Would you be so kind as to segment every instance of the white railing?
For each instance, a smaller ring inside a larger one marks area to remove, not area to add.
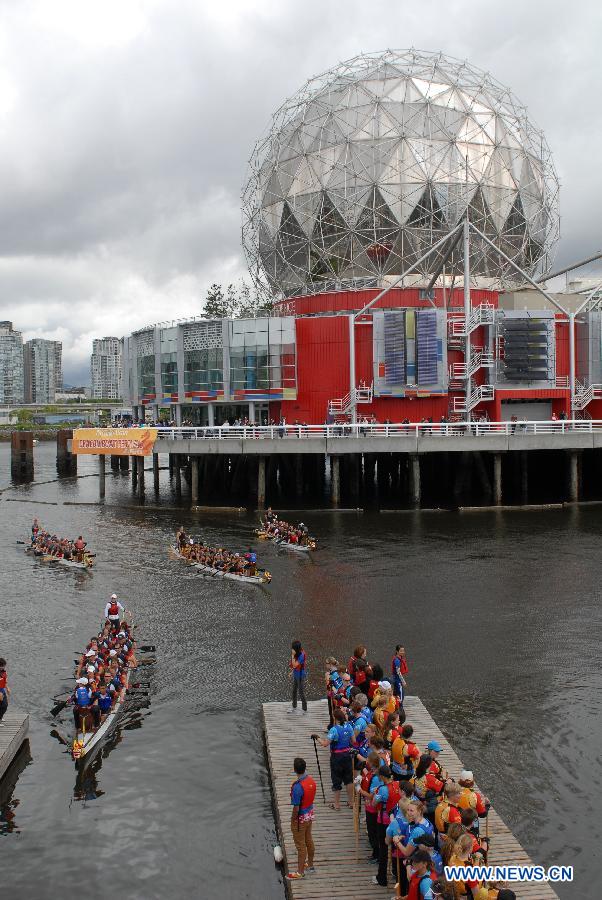
[[[535,434],[561,434],[578,431],[585,432],[602,431],[602,420],[584,419],[562,420],[500,422],[480,421],[400,423],[369,423],[317,425],[232,426],[210,427],[157,427],[159,440],[235,440],[271,439],[304,440],[313,438],[414,437],[429,435],[452,436],[467,434],[478,436],[490,434],[506,435]]]

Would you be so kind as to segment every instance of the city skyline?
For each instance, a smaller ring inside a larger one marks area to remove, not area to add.
[[[600,72],[595,27],[583,33],[582,22],[600,20],[597,6],[585,4],[578,19],[566,5],[551,3],[546,16],[515,1],[500,8],[464,1],[446,9],[434,2],[396,9],[387,4],[332,3],[326,7],[310,0],[302,12],[264,2],[223,4],[218,10],[183,2],[176,15],[166,2],[124,5],[109,2],[95,9],[60,2],[49,8],[38,1],[0,13],[5,35],[0,113],[6,136],[0,149],[0,181],[3,196],[0,265],[0,316],[15,321],[25,340],[42,337],[63,342],[66,383],[87,383],[92,339],[100,335],[124,335],[150,322],[199,314],[209,284],[235,282],[247,275],[241,247],[240,195],[253,145],[267,129],[272,111],[300,88],[306,78],[362,51],[411,46],[468,59],[509,86],[526,105],[531,119],[545,132],[560,175],[561,240],[556,261],[560,265],[597,251],[595,200],[602,185],[602,176],[590,157],[600,126],[592,113]],[[535,28],[540,38],[534,45],[530,36]]]

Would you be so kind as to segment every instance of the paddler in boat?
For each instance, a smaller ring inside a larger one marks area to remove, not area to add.
[[[80,731],[82,717],[85,717],[91,708],[91,692],[88,686],[88,678],[84,677],[80,677],[76,681],[77,686],[73,695],[73,714],[76,731]]]
[[[73,545],[76,552],[78,561],[83,562],[84,554],[85,549],[87,545],[83,538],[80,534]]]
[[[246,554],[245,553],[245,558],[247,562],[247,574],[251,576],[255,576],[257,567],[256,566],[257,558],[256,554],[250,546]]]
[[[111,596],[110,600],[105,607],[105,617],[110,623],[113,631],[118,631],[119,629],[121,618],[121,613],[125,613],[125,609],[118,600],[117,596],[114,592]]]
[[[179,548],[181,551],[188,543],[188,538],[183,527],[184,526],[179,526],[179,527],[176,533],[176,541]]]
[[[32,545],[36,541],[40,528],[39,523],[37,518],[34,518],[31,531],[32,535]]]

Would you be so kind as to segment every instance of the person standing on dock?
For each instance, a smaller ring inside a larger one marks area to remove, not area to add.
[[[332,787],[334,798],[331,808],[336,811],[341,810],[341,792],[344,784],[346,788],[348,799],[347,807],[352,808],[354,797],[352,750],[352,743],[354,735],[353,727],[347,720],[345,713],[337,708],[333,713],[335,724],[329,729],[326,740],[315,734],[311,735],[312,739],[318,742],[324,747],[330,747],[330,764]]]
[[[404,688],[406,683],[404,677],[408,672],[408,666],[404,647],[401,645],[396,645],[395,652],[392,662],[391,670],[393,685],[393,694],[400,699],[403,704]]]
[[[316,783],[312,777],[306,774],[306,761],[300,757],[296,757],[293,764],[294,771],[297,777],[291,786],[291,801],[292,807],[291,830],[298,856],[297,865],[297,870],[286,875],[288,881],[297,880],[315,872],[314,865],[314,859],[315,847],[312,836],[312,824],[315,816],[314,811],[314,800],[317,788]]]
[[[305,652],[300,641],[293,641],[291,647],[291,661],[289,665],[289,675],[293,677],[292,694],[292,707],[288,714],[297,712],[297,696],[301,699],[303,713],[307,713],[307,701],[305,691],[305,687],[307,679],[306,658]]]
[[[10,691],[7,680],[6,661],[4,658],[0,658],[0,727],[3,727],[2,720],[7,710]]]

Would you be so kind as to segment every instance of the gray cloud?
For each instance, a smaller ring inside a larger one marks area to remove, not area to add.
[[[26,334],[58,337],[65,342],[65,370],[68,381],[86,377],[92,336],[123,333],[146,323],[195,313],[210,282],[239,279],[246,272],[240,244],[240,193],[251,148],[268,124],[271,112],[309,77],[361,51],[406,46],[435,49],[472,61],[511,87],[547,135],[561,179],[562,240],[556,261],[561,265],[602,245],[598,209],[602,182],[597,160],[602,124],[596,113],[602,64],[598,52],[602,16],[597,3],[582,2],[577,10],[560,2],[484,4],[474,0],[413,4],[350,0],[292,2],[225,0],[218,4],[179,1],[78,3],[71,0],[0,5],[0,318],[11,318]]]

